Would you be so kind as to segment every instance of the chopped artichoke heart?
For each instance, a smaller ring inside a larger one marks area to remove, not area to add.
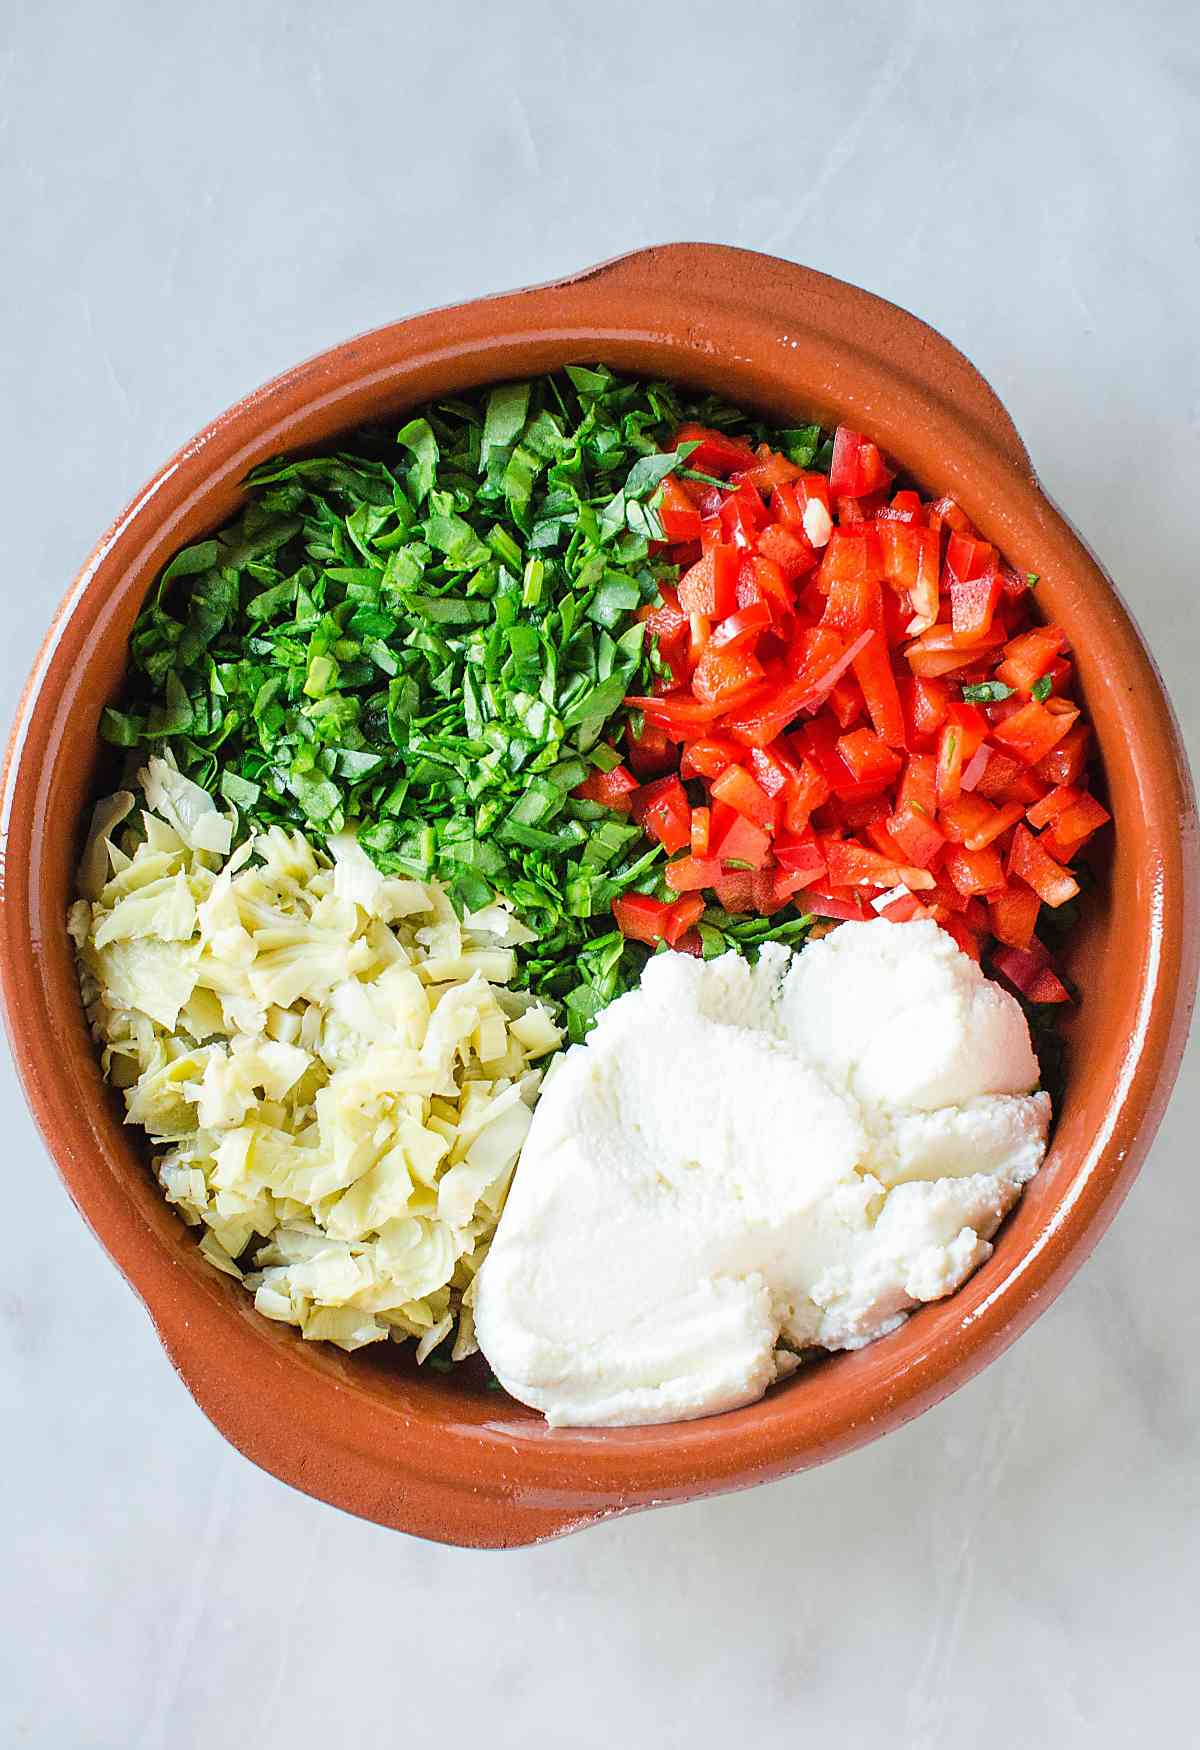
[[[349,832],[330,840],[329,854],[276,826],[230,852],[235,822],[167,760],[152,756],[139,780],[148,809],[139,814],[128,791],[97,804],[69,920],[88,1017],[109,1080],[123,1090],[128,1120],[149,1132],[161,1191],[189,1225],[201,1228],[200,1250],[215,1268],[245,1286],[261,1314],[348,1350],[376,1341],[415,1339],[420,1361],[450,1338],[455,1361],[476,1351],[469,1298],[530,1123],[545,1059],[562,1039],[549,1010],[507,987],[526,928],[499,902],[460,918],[440,886],[384,876]]]

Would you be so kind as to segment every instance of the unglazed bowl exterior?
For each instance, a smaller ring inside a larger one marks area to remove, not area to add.
[[[10,740],[3,780],[0,975],[12,1052],[36,1121],[74,1203],[145,1305],[173,1363],[209,1419],[248,1457],[294,1486],[365,1518],[443,1542],[488,1548],[528,1544],[625,1512],[763,1482],[830,1459],[901,1425],[969,1379],[1043,1312],[1095,1246],[1143,1161],[1167,1100],[1185,1042],[1197,976],[1197,814],[1181,741],[1156,668],[1110,579],[1041,490],[1012,421],[984,380],[942,336],[874,295],[790,263],[721,246],[680,244],[642,251],[560,282],[414,317],[345,343],[280,377],[223,414],[164,466],[112,525],[67,593],[26,687]],[[473,386],[599,359],[624,372],[673,378],[788,420],[842,421],[871,434],[924,488],[950,493],[1018,568],[1039,573],[1038,608],[1068,631],[1115,821],[1066,964],[1084,997],[1068,1028],[1068,1083],[1048,1160],[999,1236],[993,1256],[954,1297],[919,1309],[900,1330],[862,1351],[817,1361],[753,1406],[697,1422],[628,1430],[556,1430],[476,1377],[418,1372],[407,1353],[385,1344],[348,1357],[259,1316],[242,1287],[213,1271],[157,1187],[115,1095],[104,1086],[82,1013],[65,919],[86,810],[99,780],[98,715],[121,687],[128,634],[147,588],[169,555],[234,515],[248,470],[278,453],[327,443],[352,427]]]

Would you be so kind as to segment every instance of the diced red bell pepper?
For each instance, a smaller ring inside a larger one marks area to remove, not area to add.
[[[877,733],[889,746],[904,748],[906,735],[904,716],[883,627],[883,600],[881,585],[872,578],[837,578],[832,585],[822,623],[849,640],[868,631],[875,634],[853,658],[854,674],[862,690],[867,710]]]
[[[968,668],[987,653],[999,647],[1004,638],[1003,629],[993,624],[989,631],[970,647],[960,646],[954,640],[953,626],[939,623],[924,631],[904,650],[905,658],[916,675],[928,678],[940,676]]]
[[[699,735],[722,714],[723,708],[720,704],[708,704],[682,691],[660,696],[627,696],[623,703],[631,709],[640,710],[649,722],[664,729],[673,740],[689,740]]]
[[[918,493],[911,490],[902,490],[897,492],[891,500],[890,504],[876,513],[880,523],[889,521],[907,524],[911,526],[925,526],[926,521],[925,512]]]
[[[690,826],[690,841],[691,853],[694,858],[703,859],[709,855],[711,824],[711,810],[706,806],[692,807]]]
[[[890,585],[882,591],[883,609],[883,624],[886,641],[890,652],[896,652],[911,634],[909,629],[912,624],[911,605],[908,596]],[[906,668],[906,676],[910,671]]]
[[[1111,819],[1109,812],[1091,794],[1083,793],[1078,800],[1059,814],[1051,828],[1056,853],[1060,850],[1068,857],[1074,856],[1083,843]]]
[[[962,894],[947,878],[937,880],[935,891],[926,897],[926,901],[931,911],[940,921],[945,913],[965,914],[974,896]]]
[[[880,777],[864,780],[856,779],[838,749],[836,725],[823,714],[806,724],[800,734],[800,742],[807,756],[825,777],[835,795],[846,803],[863,802],[880,795],[887,789],[890,779]]]
[[[936,759],[930,754],[910,754],[906,762],[904,773],[897,793],[896,802],[897,811],[914,805],[932,819],[937,807],[936,776]]]
[[[998,567],[995,547],[972,534],[952,531],[947,540],[943,585],[948,591],[954,580],[963,581],[988,575]]]
[[[759,604],[765,605],[770,609],[774,623],[783,627],[790,623],[794,607],[794,589],[784,581],[783,573],[773,561],[756,553],[746,553],[740,562],[736,584],[736,601],[739,609]]]
[[[999,941],[1017,948],[1027,948],[1034,936],[1041,905],[1040,897],[1030,887],[1019,885],[1006,888],[1003,892],[993,896],[988,905],[990,929]]]
[[[788,831],[795,834],[802,832],[809,824],[813,812],[827,802],[831,793],[829,783],[823,774],[809,758],[803,756],[800,761],[800,776],[795,787],[785,795],[784,810],[784,822]]]
[[[835,528],[827,544],[817,572],[816,582],[821,592],[828,593],[834,583],[881,579],[883,575],[883,558],[880,538],[873,524]]]
[[[956,844],[967,844],[972,836],[985,829],[998,817],[999,810],[982,798],[966,793],[942,806],[938,816],[938,824],[949,840]],[[979,845],[968,848],[983,848]]]
[[[721,527],[726,541],[742,551],[752,550],[767,520],[767,512],[759,495],[750,484],[743,484],[727,494],[722,502],[719,514]]]
[[[972,758],[987,735],[989,728],[988,718],[975,706],[962,700],[951,700],[946,709],[946,723],[961,730],[965,760]]]
[[[930,816],[916,804],[907,804],[900,807],[887,821],[887,831],[908,864],[924,869],[931,868],[946,844],[946,838]]]
[[[975,751],[969,760],[964,763],[961,780],[961,789],[965,792],[973,792],[977,787],[986,770],[994,751],[989,745],[981,744]]]
[[[1012,639],[1005,645],[1004,657],[996,670],[996,678],[1021,693],[1029,694],[1037,681],[1048,672],[1058,657],[1068,649],[1066,637],[1061,628],[1054,626],[1039,626]]]
[[[705,910],[705,902],[699,894],[686,894],[670,906],[663,928],[664,939],[673,947],[678,945],[683,937],[699,920]]]
[[[627,727],[625,738],[629,764],[640,779],[644,780],[660,775],[673,768],[676,758],[669,738],[661,727],[643,721],[641,735],[634,736],[632,725]]]
[[[577,799],[591,801],[622,813],[628,813],[631,807],[630,794],[638,789],[637,780],[624,765],[619,765],[608,771],[594,770],[572,793]]]
[[[1086,769],[1091,730],[1085,723],[1077,723],[1034,768],[1037,776],[1049,784],[1075,785],[1079,783]]]
[[[866,628],[848,639],[826,625],[804,628],[798,640],[794,640],[789,650],[789,663],[804,697],[803,709],[815,711],[830,693],[871,639],[878,636],[876,628]]]
[[[785,875],[776,864],[771,863],[752,873],[752,907],[760,916],[769,917],[787,905],[795,887],[791,885],[791,878]]]
[[[948,496],[944,496],[926,505],[926,513],[929,526],[938,530],[943,528],[968,534],[974,532],[970,520],[955,500]]]
[[[1005,946],[997,950],[992,957],[993,968],[1029,1001],[1035,1003],[1057,1003],[1071,1001],[1070,993],[1049,964],[1043,948],[1041,953],[1018,947]],[[1041,949],[1042,945],[1034,937],[1034,949]]]
[[[769,501],[769,508],[772,518],[776,521],[803,532],[803,505],[796,485],[789,482],[778,486],[772,491]]]
[[[967,896],[978,894],[986,895],[1003,887],[1005,883],[1003,866],[999,855],[993,847],[975,851],[967,850],[964,846],[950,845],[943,858],[943,868],[947,877],[960,894]]]
[[[800,761],[787,744],[780,738],[765,748],[754,747],[749,750],[749,767],[759,785],[767,796],[778,798],[795,789],[801,780],[802,770]]]
[[[737,813],[731,823],[722,830],[719,837],[712,836],[711,849],[724,862],[738,862],[747,864],[752,868],[761,868],[771,855],[771,839],[768,832],[743,815]]]
[[[674,543],[699,541],[701,532],[701,518],[698,508],[681,483],[672,475],[667,475],[661,483],[657,513],[666,541]]]
[[[685,893],[715,887],[723,872],[723,866],[719,858],[688,855],[674,860],[666,864],[663,872],[666,883],[675,893]]]
[[[739,765],[730,765],[717,777],[711,781],[711,794],[715,799],[726,803],[739,813],[769,833],[773,833],[777,823],[779,808],[777,801],[765,792],[747,770]]]
[[[799,507],[801,524],[807,538],[815,548],[823,548],[830,538],[833,525],[833,508],[827,476],[814,472],[805,472],[795,485],[796,501]]]
[[[872,909],[879,916],[892,923],[904,923],[931,916],[930,912],[912,893],[900,884],[890,895],[886,894],[872,902]]]
[[[911,752],[926,752],[930,742],[944,723],[951,696],[949,683],[941,679],[903,674],[897,677],[897,684],[905,725],[905,745]]]
[[[714,549],[727,544],[725,534],[721,524],[719,513],[721,494],[713,488],[713,506],[702,506],[700,543],[701,557]]]
[[[865,810],[869,807],[881,810],[877,816],[866,820],[858,830],[864,834],[874,848],[898,866],[907,866],[909,862],[900,844],[892,835],[887,824],[890,818],[887,799],[881,796],[872,803],[859,805]]]
[[[689,633],[689,621],[679,602],[677,593],[669,584],[660,586],[661,601],[656,605],[644,607],[639,615],[646,627],[647,633],[655,638],[661,655],[671,668],[677,680],[686,679],[686,672],[682,669]]]
[[[1018,606],[1023,606],[1028,593],[1029,587],[1026,575],[1018,572],[1005,561],[1000,561],[1000,568],[1003,598]]]
[[[1072,660],[1065,657],[1058,657],[1047,672],[1051,684],[1050,689],[1052,696],[1065,697],[1069,695],[1074,671]]]
[[[712,629],[712,622],[707,616],[700,614],[692,614],[689,619],[689,634],[686,658],[688,676],[692,677],[706,646],[710,640]],[[672,664],[672,675],[675,676],[676,666]]]
[[[669,776],[652,782],[635,791],[632,797],[633,816],[646,832],[657,838],[671,855],[690,844],[690,806],[682,785],[677,776]]]
[[[669,642],[686,634],[688,615],[680,603],[677,590],[664,582],[659,588],[660,600],[657,604],[649,605],[640,610],[639,616],[645,624],[648,632],[656,636],[663,642]]]
[[[887,506],[887,491],[881,490],[856,498],[841,496],[834,498],[839,526],[844,528],[856,523],[873,522],[879,511]]]
[[[1026,805],[1036,801],[1043,792],[1044,785],[1031,769],[1008,754],[997,749],[991,749],[987,763],[974,788],[978,794],[998,803],[1021,801]]]
[[[740,644],[753,648],[761,634],[772,626],[771,610],[764,601],[757,601],[737,610],[719,623],[712,634],[712,642],[720,648]]]
[[[865,716],[865,698],[856,677],[852,672],[842,675],[830,690],[828,696],[828,705],[842,730],[848,730]]]
[[[961,647],[977,646],[980,638],[990,631],[1001,591],[1000,576],[994,565],[994,551],[989,549],[993,554],[993,568],[984,575],[968,579],[950,578],[951,619],[954,640]],[[963,537],[954,536],[952,541]]]
[[[796,903],[803,914],[843,921],[868,921],[873,915],[867,901],[851,889],[847,889],[840,893],[831,892],[828,887],[821,885],[807,886]]]
[[[832,824],[842,834],[858,835],[866,831],[869,837],[872,829],[887,819],[890,806],[889,796],[886,789],[871,796],[847,801],[838,800],[838,817]]]
[[[1067,784],[1056,787],[1029,807],[1026,812],[1029,826],[1040,831],[1081,800],[1086,793]]]
[[[652,946],[667,939],[667,925],[672,909],[672,905],[644,894],[628,893],[614,899],[612,903],[613,914],[619,929],[626,938]]]
[[[940,927],[953,938],[960,950],[978,963],[983,955],[979,935],[960,916],[950,915],[940,919]]]
[[[1053,841],[1051,848],[1072,856],[1080,845],[1111,818],[1109,812],[1089,793],[1068,785],[1056,788],[1026,810],[1029,825],[1036,828],[1050,827]]]
[[[851,840],[832,838],[821,840],[821,848],[825,857],[830,885],[834,887],[851,887],[866,886],[884,889],[898,884],[900,878],[898,864],[881,853]]]
[[[974,707],[953,700],[947,707],[947,720],[939,735],[936,785],[939,806],[943,807],[960,796],[963,770],[981,745],[988,726],[986,719]]]
[[[907,522],[885,521],[879,523],[878,528],[884,574],[890,584],[908,594],[913,614],[920,623],[909,631],[922,631],[936,623],[939,605],[939,538],[936,531]]]
[[[725,544],[713,547],[686,572],[679,585],[678,594],[679,606],[686,615],[701,614],[714,619],[724,619],[737,605],[738,554],[733,546]]]
[[[1009,857],[1008,874],[1023,881],[1036,892],[1044,903],[1055,909],[1073,898],[1079,893],[1079,885],[1072,875],[1056,861],[1025,826],[1019,825],[1015,832]]]
[[[996,842],[1022,818],[1023,804],[1019,801],[1014,801],[992,810],[992,819],[980,822],[964,841],[968,850],[978,850]]]
[[[718,704],[724,709],[734,709],[764,680],[764,670],[750,647],[744,643],[725,645],[709,642],[701,654],[692,679],[693,690],[698,698],[705,703]]]
[[[863,728],[840,736],[837,741],[838,752],[858,783],[873,783],[877,778],[889,782],[899,774],[903,763],[901,756],[870,730]]]
[[[772,522],[762,529],[757,539],[757,551],[763,557],[773,562],[779,569],[785,583],[791,584],[814,568],[817,563],[817,553],[801,530],[790,528],[783,522]]]
[[[753,909],[755,892],[754,871],[750,869],[724,870],[713,886],[718,904],[731,913],[747,912]]]
[[[894,749],[903,749],[906,744],[906,730],[896,681],[885,640],[878,634],[854,659],[853,670],[862,690],[867,710],[876,731],[882,740]]]
[[[783,904],[792,899],[797,906],[803,908],[803,899],[795,897],[812,884],[811,878],[798,873],[791,873],[777,866],[774,872],[775,895]]]
[[[830,491],[835,495],[856,498],[887,488],[893,477],[878,446],[859,433],[839,425],[834,434],[829,480]]]
[[[680,774],[686,779],[701,776],[711,778],[716,776],[729,765],[740,761],[744,751],[739,744],[727,738],[714,735],[705,735],[684,747],[680,763]]]
[[[675,448],[687,443],[695,443],[699,446],[688,457],[685,465],[697,471],[723,477],[738,469],[753,467],[757,459],[750,446],[721,432],[694,422],[684,422],[675,435]]]
[[[1031,700],[1015,713],[992,727],[990,740],[1027,765],[1033,765],[1044,758],[1051,750],[1072,728],[1079,716],[1079,709],[1062,701],[1048,701],[1044,704],[1036,700]]]
[[[747,483],[763,494],[769,494],[782,485],[794,481],[800,477],[802,470],[784,455],[764,443],[757,446],[755,463],[737,471],[730,477],[740,483]]]
[[[766,746],[795,721],[810,691],[803,682],[792,682],[765,689],[745,706],[727,716],[721,727],[746,746]]]
[[[774,846],[774,854],[781,868],[789,874],[803,877],[797,887],[819,879],[826,873],[826,860],[816,835],[810,826],[797,835],[789,833],[777,836]]]

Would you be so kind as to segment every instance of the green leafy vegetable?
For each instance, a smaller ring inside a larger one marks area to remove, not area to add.
[[[971,685],[964,686],[962,693],[964,701],[975,703],[999,703],[1012,696],[1014,689],[1000,681],[987,681]]]

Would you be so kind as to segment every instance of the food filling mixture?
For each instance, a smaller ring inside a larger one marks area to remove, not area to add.
[[[925,499],[861,433],[771,427],[713,399],[571,365],[563,373],[428,407],[401,428],[363,431],[344,452],[260,468],[237,521],[168,564],[133,630],[127,689],[100,727],[126,765],[115,793],[96,805],[69,923],[103,1070],[151,1141],[155,1174],[214,1266],[244,1284],[261,1313],[345,1348],[412,1338],[421,1363],[445,1369],[481,1348],[500,1384],[558,1424],[660,1423],[747,1404],[818,1349],[856,1348],[894,1329],[913,1305],[949,1294],[989,1255],[995,1230],[1043,1159],[1058,1071],[1053,1018],[1076,997],[1054,958],[1088,876],[1076,857],[1110,818],[1088,787],[1089,738],[1064,634],[1035,618],[1037,576],[1014,572],[950,498]]]

